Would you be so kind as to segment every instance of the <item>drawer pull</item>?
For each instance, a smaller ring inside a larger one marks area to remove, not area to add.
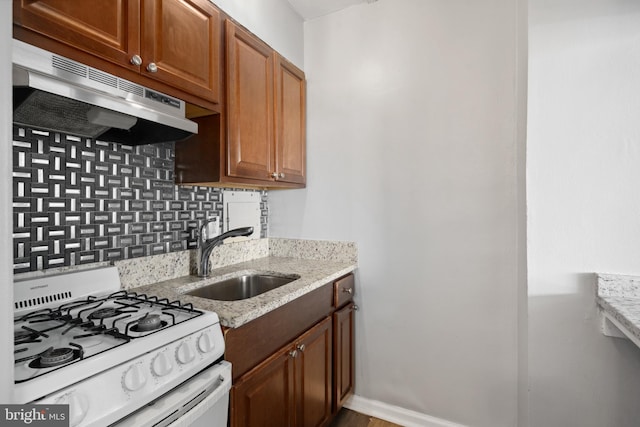
[[[353,294],[353,292],[352,288],[345,288],[342,290],[344,293]]]

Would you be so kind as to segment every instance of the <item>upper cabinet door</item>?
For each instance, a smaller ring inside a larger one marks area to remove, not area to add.
[[[80,1],[58,0],[14,0],[13,9],[14,23],[31,30],[125,67],[138,71],[140,67],[131,62],[132,56],[140,54],[139,35],[140,5],[139,0],[100,0]]]
[[[220,70],[221,18],[219,10],[208,0],[143,0],[141,33],[143,63],[140,71],[149,77],[160,80],[170,85],[184,90],[216,103],[220,103]]]
[[[227,133],[228,141],[227,151],[228,161],[227,175],[231,176],[261,180],[269,180],[274,170],[272,166],[273,152],[273,111],[274,106],[273,81],[274,58],[273,51],[269,46],[242,28],[227,19],[226,24],[227,103],[228,121]]]
[[[306,126],[306,86],[304,72],[276,53],[275,70],[276,76],[275,83],[276,99],[275,124],[276,134],[275,138],[276,170],[278,174],[278,181],[305,184],[306,150],[305,134]]]

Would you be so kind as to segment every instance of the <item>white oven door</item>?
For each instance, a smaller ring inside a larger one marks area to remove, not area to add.
[[[166,427],[198,427],[202,426],[213,427],[226,427],[228,418],[229,393],[231,386],[231,363],[223,361],[208,368],[200,373],[141,409],[112,425],[116,427]]]

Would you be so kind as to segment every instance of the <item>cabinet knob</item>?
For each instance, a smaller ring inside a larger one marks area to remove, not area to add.
[[[343,290],[342,290],[344,293],[353,294],[353,292],[352,288],[343,288]]]
[[[279,175],[277,174],[279,173],[274,172],[270,174],[270,177],[276,179],[277,179]]]
[[[138,66],[140,66],[142,63],[142,59],[139,55],[135,54],[137,55],[133,55],[130,60],[131,64]]]
[[[285,174],[283,173],[279,173],[278,176],[280,178],[285,178]]]
[[[353,308],[354,311],[358,311],[359,310],[359,306],[358,305],[354,305]]]
[[[152,62],[153,63],[149,63],[146,68],[148,72],[155,73],[158,71],[158,68],[156,64]]]
[[[297,357],[297,350],[292,350],[288,353],[289,355],[289,356],[293,358]]]
[[[300,344],[296,347],[300,352],[304,352],[305,348],[305,344]]]

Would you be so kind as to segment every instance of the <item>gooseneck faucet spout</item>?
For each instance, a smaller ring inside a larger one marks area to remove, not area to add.
[[[250,236],[253,232],[253,227],[244,227],[231,230],[217,236],[208,239],[207,233],[208,225],[213,221],[205,221],[201,227],[198,236],[197,273],[199,277],[208,277],[210,271],[209,258],[213,249],[221,244],[226,239],[231,237]]]

